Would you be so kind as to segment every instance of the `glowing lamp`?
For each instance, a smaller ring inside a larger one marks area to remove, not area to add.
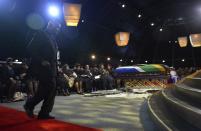
[[[190,36],[190,40],[192,47],[201,47],[201,34],[191,34]]]
[[[130,33],[128,32],[120,32],[115,35],[116,44],[119,46],[127,46],[129,41]]]
[[[180,37],[178,38],[178,42],[180,46],[181,47],[186,47],[188,42],[188,41],[187,37]]]
[[[59,14],[59,8],[56,6],[52,6],[54,5],[50,6],[49,6],[48,10],[49,14],[53,17],[57,17]]]
[[[81,10],[81,4],[76,4],[64,3],[64,18],[67,26],[78,26],[79,20],[80,20]]]

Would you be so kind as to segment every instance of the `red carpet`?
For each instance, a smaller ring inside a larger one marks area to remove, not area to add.
[[[32,119],[28,118],[24,112],[19,111],[12,109],[0,106],[0,131],[100,131],[102,130],[90,128],[77,125],[69,123],[56,120],[42,120]]]

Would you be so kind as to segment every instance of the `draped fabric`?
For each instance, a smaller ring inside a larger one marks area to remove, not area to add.
[[[166,72],[166,67],[164,65],[156,64],[142,64],[144,65],[134,66],[129,66],[119,67],[115,69],[116,74],[117,73],[121,73],[119,74],[124,73],[126,73],[124,74],[129,73],[153,73],[162,72]]]

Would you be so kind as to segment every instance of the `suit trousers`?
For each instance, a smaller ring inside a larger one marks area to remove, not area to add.
[[[48,76],[44,76],[44,75],[40,77],[38,77],[39,82],[39,86],[38,89],[36,93],[32,98],[28,99],[25,105],[30,109],[33,110],[35,106],[41,102],[42,100],[43,102],[43,103],[39,114],[42,115],[47,115],[52,111],[53,107],[56,94],[56,77]]]

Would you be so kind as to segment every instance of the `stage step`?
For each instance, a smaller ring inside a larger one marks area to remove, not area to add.
[[[178,95],[179,94],[180,96],[184,96],[181,98],[185,98],[186,101],[190,101],[188,100],[193,101],[199,103],[201,106],[201,89],[193,88],[184,84],[177,84],[176,86],[175,84],[175,89]]]
[[[187,78],[189,77],[185,78],[185,80],[183,80],[181,84],[184,84],[193,88],[200,89],[201,91],[201,78]]]
[[[201,108],[200,104],[197,103],[192,100],[188,99],[190,100],[186,101],[187,99],[187,97],[183,97],[182,99],[182,96],[178,95],[174,88],[173,89],[165,90],[162,91],[162,95],[165,100],[166,101],[169,108],[173,111],[175,115],[179,115],[181,117],[185,120],[187,121],[198,128],[201,129]]]
[[[164,131],[168,130],[166,131],[195,131],[199,130],[199,129],[193,126],[183,119],[176,114],[178,113],[173,111],[175,110],[170,110],[168,105],[164,99],[161,92],[159,92],[148,99],[148,106],[150,113],[151,116],[155,122],[158,126],[160,130]]]

